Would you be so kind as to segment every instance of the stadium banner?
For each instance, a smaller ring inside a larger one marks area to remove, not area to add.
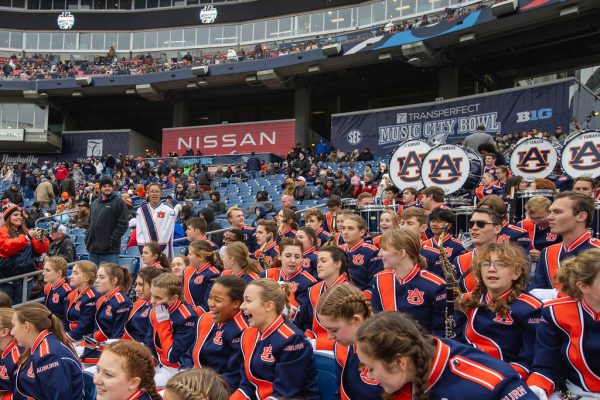
[[[218,155],[248,153],[252,152],[261,153],[286,154],[294,147],[296,122],[294,118],[287,120],[282,120],[202,126],[163,129],[162,150],[163,157],[172,151],[182,156],[190,147],[195,153],[199,150],[205,155]]]
[[[477,126],[485,125],[485,130],[492,135],[526,131],[534,129],[553,132],[557,125],[568,126],[570,118],[569,99],[569,87],[575,83],[573,79],[553,83],[499,91],[432,103],[332,115],[331,128],[331,135],[333,146],[347,152],[368,147],[374,154],[380,156],[389,155],[397,148],[399,144],[408,140],[418,139],[430,142],[459,142],[476,130]]]

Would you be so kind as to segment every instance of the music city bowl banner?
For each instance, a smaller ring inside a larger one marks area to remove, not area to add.
[[[260,153],[287,154],[294,146],[296,122],[294,118],[287,120],[280,120],[249,123],[240,123],[163,129],[162,150],[162,157],[166,156],[170,152],[175,152],[180,156],[190,147],[195,153],[198,149],[205,155],[218,155],[255,152]]]
[[[573,81],[562,81],[558,83],[505,90],[479,95],[465,97],[441,102],[374,110],[356,113],[332,114],[332,144],[346,152],[367,147],[376,155],[389,155],[403,142],[414,139],[443,143],[459,142],[482,125],[489,134],[520,132],[533,129],[553,131],[557,125],[567,127],[570,119],[569,102],[569,88]]]

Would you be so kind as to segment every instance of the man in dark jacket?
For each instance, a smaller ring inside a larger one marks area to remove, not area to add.
[[[255,179],[259,177],[260,173],[261,166],[261,162],[259,158],[255,155],[255,152],[252,152],[250,157],[248,159],[246,164],[246,168],[249,174],[250,178]]]
[[[73,173],[69,171],[67,178],[63,179],[60,183],[60,189],[61,193],[65,192],[69,194],[70,197],[75,197],[75,193],[76,191],[75,186],[75,182],[73,178]]]
[[[209,232],[224,229],[219,223],[215,221],[215,213],[213,209],[209,208],[204,208],[198,213],[203,216],[207,223],[207,232]],[[211,235],[210,240],[219,246],[221,246],[223,242],[223,232]]]
[[[69,235],[67,235],[65,226],[54,223],[50,235],[51,241],[47,253],[48,256],[63,256],[68,263],[74,262],[76,259],[76,249],[74,244]]]
[[[103,177],[100,181],[100,185],[101,195],[91,204],[90,215],[90,223],[89,227],[86,231],[85,241],[86,247],[89,253],[89,260],[99,265],[103,261],[111,263],[118,263],[121,240],[128,226],[128,215],[126,205],[122,199],[113,192],[113,183],[111,178],[107,177]]]
[[[43,215],[41,211],[39,202],[33,202],[31,206],[31,211],[26,211],[26,223],[28,228],[31,228],[35,226],[35,224],[36,220],[42,217],[43,217]]]
[[[354,189],[348,179],[345,175],[341,175],[338,180],[337,184],[332,191],[332,194],[340,197],[341,198],[349,198],[353,197]]]
[[[4,191],[3,195],[3,199],[8,199],[10,203],[20,206],[24,205],[23,204],[23,197],[16,183],[12,183],[10,187]]]
[[[302,176],[298,176],[296,179],[296,187],[295,187],[293,192],[293,196],[295,200],[302,201],[307,200],[312,198],[312,194],[310,190],[306,185],[306,179]]]

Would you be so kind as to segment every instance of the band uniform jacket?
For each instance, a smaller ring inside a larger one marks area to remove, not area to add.
[[[84,335],[88,335],[94,332],[96,308],[96,303],[100,295],[95,289],[91,287],[74,290],[70,292],[66,300],[66,309],[65,316],[68,324],[68,328],[66,334],[70,340],[74,342],[82,339]]]
[[[347,243],[342,246],[342,250],[344,250],[348,256],[348,268],[350,279],[359,289],[363,290],[367,289],[368,285],[375,275],[383,269],[382,261],[378,254],[378,249],[374,245],[366,243],[362,240],[361,240],[350,248]]]

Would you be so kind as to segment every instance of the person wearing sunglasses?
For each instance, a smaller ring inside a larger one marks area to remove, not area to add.
[[[459,300],[459,312],[457,312],[457,340],[473,346],[495,358],[508,362],[523,379],[527,379],[533,360],[536,329],[540,322],[542,302],[526,292],[529,266],[529,261],[518,244],[504,242],[487,244],[480,248],[479,253],[473,264],[473,274],[476,278],[477,284],[473,292],[465,293]]]
[[[469,222],[469,231],[472,243],[476,248],[455,258],[454,263],[455,271],[457,271],[459,278],[459,284],[462,291],[465,292],[474,290],[477,284],[476,278],[473,273],[472,266],[474,260],[477,256],[481,247],[487,244],[496,243],[501,229],[502,218],[490,208],[477,207],[474,211]]]

